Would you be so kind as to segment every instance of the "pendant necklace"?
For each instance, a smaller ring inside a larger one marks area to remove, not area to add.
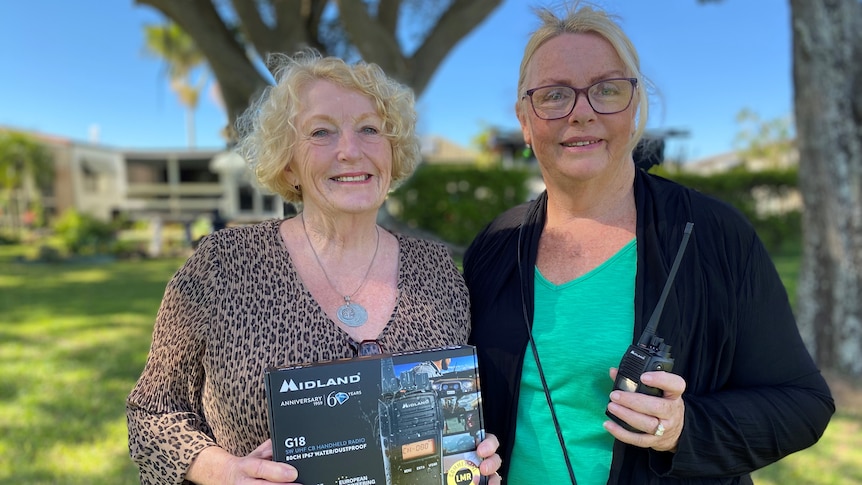
[[[367,320],[368,315],[366,309],[358,303],[351,301],[352,296],[358,293],[367,280],[379,249],[380,235],[379,227],[375,225],[377,232],[377,241],[375,250],[372,259],[364,276],[358,287],[351,294],[341,296],[344,300],[344,304],[339,307],[336,315],[339,321],[350,327],[358,327],[363,325]],[[326,271],[310,239],[305,223],[304,214],[302,214],[302,222],[305,235],[312,252],[328,283],[335,292],[340,294],[333,284]]]

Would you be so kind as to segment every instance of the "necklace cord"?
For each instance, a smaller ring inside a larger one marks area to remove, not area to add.
[[[358,287],[353,292],[348,295],[342,295],[332,282],[325,269],[311,241],[309,234],[307,230],[303,213],[300,217],[302,222],[303,230],[307,241],[317,262],[321,269],[325,278],[330,286],[337,294],[341,295],[347,305],[349,305],[352,297],[358,293],[365,284],[372,268],[378,252],[380,244],[380,232],[379,227],[375,225],[377,237],[376,247],[371,260],[363,278]]]

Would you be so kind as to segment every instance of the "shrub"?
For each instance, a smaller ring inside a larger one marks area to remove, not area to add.
[[[474,165],[437,165],[423,164],[409,180],[390,195],[386,206],[394,216],[410,227],[426,229],[454,246],[466,247],[479,231],[501,212],[526,200],[529,194],[526,182],[531,175],[530,169],[479,168]]]
[[[116,228],[111,224],[99,220],[91,216],[72,210],[67,210],[58,220],[55,225],[54,230],[70,254],[75,255],[86,255],[109,254],[116,239]]]
[[[794,168],[790,169],[751,171],[740,167],[716,174],[702,175],[684,172],[670,172],[658,166],[651,171],[729,203],[739,210],[747,217],[770,252],[774,253],[784,249],[789,245],[798,245],[802,235],[801,220],[801,209],[795,209],[774,213],[763,213],[758,211],[756,193],[769,194],[768,197],[781,197],[791,191],[798,189],[798,170]]]
[[[15,245],[20,243],[20,237],[16,235],[9,232],[4,231],[0,231],[0,245]]]

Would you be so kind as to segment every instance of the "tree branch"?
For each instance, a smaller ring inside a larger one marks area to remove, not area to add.
[[[380,0],[378,6],[377,20],[382,29],[390,33],[394,38],[396,31],[400,10],[401,0]]]
[[[394,31],[389,31],[375,19],[370,16],[364,2],[360,0],[338,0],[339,17],[351,43],[355,46],[364,60],[378,64],[389,75],[407,84],[410,74],[407,68],[407,63],[402,53]]]
[[[455,0],[450,7],[444,13],[433,28],[423,44],[416,51],[409,62],[411,68],[411,75],[408,81],[418,96],[422,93],[436,70],[445,58],[457,44],[487,18],[500,4],[500,0],[485,0],[481,1],[465,0]]]

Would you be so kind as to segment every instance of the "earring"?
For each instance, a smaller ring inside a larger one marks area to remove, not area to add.
[[[522,158],[527,159],[531,158],[532,156],[532,149],[530,144],[526,144],[525,147],[522,152]]]

